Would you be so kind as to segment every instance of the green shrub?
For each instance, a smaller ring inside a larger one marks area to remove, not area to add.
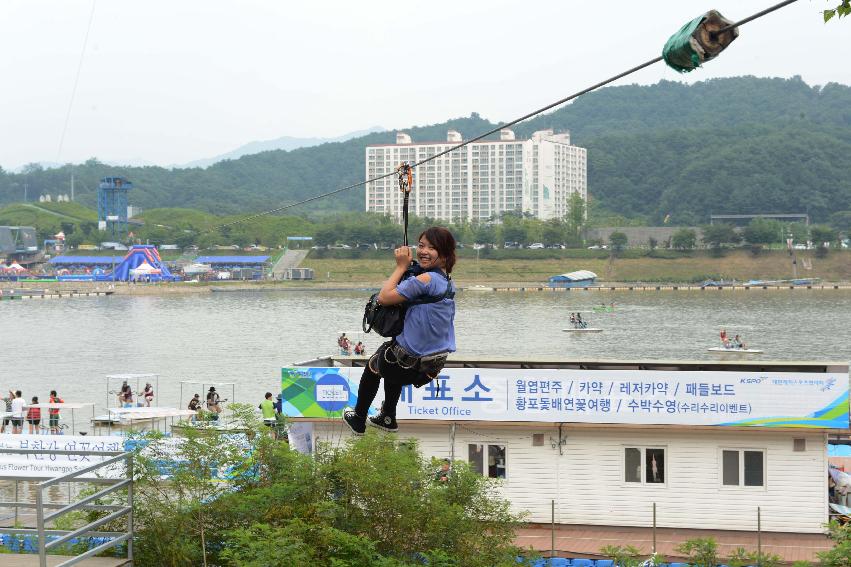
[[[631,545],[624,546],[608,545],[599,549],[601,554],[612,559],[617,567],[638,567],[644,563],[639,549]]]
[[[833,519],[828,525],[829,535],[830,539],[834,542],[834,546],[831,550],[817,553],[822,566],[825,567],[851,567],[851,524],[841,524]]]
[[[166,484],[140,457],[141,476],[136,488],[137,516],[136,564],[140,566],[225,565],[277,565],[286,556],[288,565],[312,564],[333,567],[430,565],[436,567],[515,567],[515,558],[523,553],[513,545],[514,527],[520,518],[510,512],[509,503],[498,494],[499,482],[473,473],[465,463],[454,463],[450,482],[434,483],[434,466],[420,455],[415,442],[400,443],[396,436],[371,434],[336,446],[321,446],[315,455],[303,455],[271,437],[260,424],[248,424],[254,434],[235,444],[242,473],[226,484],[209,477],[213,458],[228,458],[232,436],[222,437],[207,433],[194,441],[173,447],[171,458],[191,464],[196,478],[190,479],[179,470]],[[225,445],[210,452],[205,443]],[[156,448],[145,450],[157,456]]]
[[[676,551],[683,554],[688,557],[689,563],[700,567],[714,567],[718,566],[717,543],[713,537],[707,538],[696,538],[688,540],[676,547]]]

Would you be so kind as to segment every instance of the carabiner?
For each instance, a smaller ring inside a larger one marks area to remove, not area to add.
[[[408,193],[411,191],[413,183],[413,169],[409,162],[403,162],[396,170],[398,176],[399,190]]]

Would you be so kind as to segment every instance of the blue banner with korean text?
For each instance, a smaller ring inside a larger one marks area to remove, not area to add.
[[[611,370],[447,368],[431,383],[421,388],[405,386],[397,410],[397,418],[409,419],[700,425],[831,428],[849,428],[849,375],[840,373],[772,373]],[[338,417],[345,407],[354,407],[361,368],[299,368],[282,369],[283,412],[290,417]],[[378,409],[382,400],[380,392],[373,406]]]

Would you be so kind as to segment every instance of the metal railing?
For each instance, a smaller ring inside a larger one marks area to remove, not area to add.
[[[43,480],[36,486],[36,502],[0,502],[0,507],[34,508],[36,512],[36,528],[0,528],[0,533],[37,535],[39,562],[40,567],[47,567],[48,552],[77,537],[103,537],[111,539],[61,563],[55,567],[66,567],[126,542],[128,563],[133,561],[133,475],[132,452],[112,452],[0,448],[0,453],[19,454],[41,454],[108,457],[101,462],[58,476]],[[44,490],[61,483],[78,483],[108,485],[75,503],[59,504],[45,502]],[[46,529],[47,524],[68,513],[81,510],[109,512],[109,514],[74,530]],[[106,478],[80,477],[123,462],[125,466],[124,477]],[[116,505],[101,505],[93,503],[104,497],[126,489],[126,502]],[[96,531],[100,527],[123,517],[127,518],[126,530],[117,532]],[[39,480],[33,478],[5,476],[1,480]],[[45,513],[45,509],[56,509],[50,513]],[[47,542],[48,536],[58,536]]]

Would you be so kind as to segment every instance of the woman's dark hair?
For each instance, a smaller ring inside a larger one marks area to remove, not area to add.
[[[431,227],[422,232],[418,237],[418,241],[424,237],[437,250],[439,257],[444,260],[447,274],[451,272],[456,261],[456,242],[450,231],[442,227]]]

